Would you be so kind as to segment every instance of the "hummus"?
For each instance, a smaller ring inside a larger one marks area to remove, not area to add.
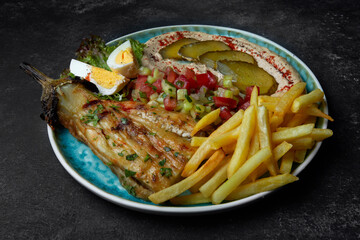
[[[193,69],[197,73],[204,73],[208,70],[218,77],[218,81],[223,80],[223,75],[218,71],[208,68],[203,64],[196,62],[188,62],[169,59],[163,59],[159,52],[163,48],[172,43],[182,38],[193,38],[201,41],[210,40],[215,40],[224,42],[230,46],[233,50],[244,52],[252,56],[256,61],[258,66],[273,76],[279,86],[273,96],[280,96],[295,84],[302,81],[298,72],[282,57],[266,48],[250,42],[242,38],[234,38],[225,36],[213,35],[200,32],[182,31],[170,32],[154,37],[147,41],[142,60],[142,65],[151,68],[149,69],[157,68],[164,71],[167,66],[171,66],[174,70],[180,74],[184,74],[187,67],[188,68]]]

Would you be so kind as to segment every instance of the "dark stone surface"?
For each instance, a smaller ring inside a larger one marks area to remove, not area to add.
[[[322,3],[315,1],[271,1],[131,1],[102,0],[68,2],[55,1],[0,1],[0,90],[1,147],[0,182],[0,233],[1,239],[168,239],[270,239],[360,239],[359,162],[360,149],[359,138],[360,133],[359,88],[360,71],[359,64],[360,9],[358,1],[329,1]],[[183,217],[154,216],[125,209],[101,199],[78,184],[63,168],[57,160],[48,141],[45,123],[39,119],[40,107],[40,87],[19,70],[18,64],[23,61],[29,62],[51,76],[56,76],[67,66],[82,38],[92,33],[97,34],[108,40],[142,29],[175,24],[205,24],[226,26],[249,31],[271,39],[291,51],[310,67],[321,83],[328,99],[330,113],[337,120],[329,125],[336,135],[324,142],[317,156],[301,175],[299,181],[256,203],[225,213],[207,216]]]

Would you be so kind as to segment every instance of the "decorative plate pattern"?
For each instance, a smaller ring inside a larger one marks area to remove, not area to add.
[[[170,214],[174,215],[207,213],[217,211],[221,211],[244,205],[265,196],[273,191],[261,193],[239,200],[218,205],[205,204],[184,206],[156,205],[150,202],[145,201],[132,196],[121,186],[117,178],[106,165],[103,164],[100,159],[93,154],[89,147],[88,147],[74,138],[67,129],[59,128],[54,131],[48,126],[48,133],[51,144],[56,155],[62,165],[69,173],[73,177],[81,184],[91,191],[103,198],[116,204],[129,208],[140,211],[159,214]],[[242,37],[252,42],[265,47],[285,58],[300,74],[302,79],[307,83],[307,91],[311,91],[317,88],[322,89],[320,84],[309,68],[299,59],[293,54],[279,45],[265,38],[249,32],[230,28],[202,25],[178,25],[148,29],[123,36],[113,40],[108,43],[128,38],[132,38],[144,42],[155,36],[165,33],[175,31],[197,31],[217,35],[222,35],[232,37]],[[314,157],[320,147],[321,143],[317,143],[313,149],[308,154],[304,162],[295,168],[294,175],[298,175],[310,162]],[[327,120],[320,119],[317,123],[318,128],[327,128]],[[326,100],[321,107],[327,114]]]

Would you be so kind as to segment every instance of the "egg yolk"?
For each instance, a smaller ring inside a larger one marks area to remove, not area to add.
[[[92,67],[91,74],[91,78],[95,81],[101,86],[105,88],[110,89],[115,86],[116,82],[120,80],[122,80],[123,77],[113,72],[108,71],[100,68],[94,67]]]
[[[133,57],[131,48],[127,48],[126,50],[122,51],[120,51],[117,55],[115,59],[115,63],[118,64],[123,64],[128,63],[133,61]]]

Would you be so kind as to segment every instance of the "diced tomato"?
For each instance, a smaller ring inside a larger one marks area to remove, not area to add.
[[[162,83],[161,85],[162,80],[160,79],[156,80],[153,84],[153,86],[157,87],[156,88],[156,92],[158,93],[162,92]]]
[[[225,120],[225,121],[232,117],[232,115],[228,107],[221,107],[220,110],[220,115],[221,119]]]
[[[238,107],[239,107],[243,104],[245,103],[245,99],[240,96],[238,96]]]
[[[195,73],[192,69],[186,68],[185,73],[186,74],[184,74],[187,79],[191,79],[195,80],[196,75],[195,74]]]
[[[187,89],[188,93],[190,93],[191,89],[195,87],[193,87],[194,83],[194,80],[190,80],[183,75],[180,75],[174,82],[175,87],[178,89]]]
[[[209,71],[206,72],[208,73],[198,74],[196,76],[197,82],[199,89],[202,86],[206,86],[208,89],[213,90],[215,89],[217,85],[217,81],[215,76]]]
[[[229,108],[232,109],[236,108],[237,104],[236,100],[230,98],[220,97],[213,97],[214,101],[216,107],[224,107],[224,106]]]
[[[251,92],[252,94],[253,89],[255,86],[250,86],[252,87],[248,87],[247,86],[246,91],[245,101],[249,101],[251,97]],[[256,86],[258,88],[258,92],[260,92],[260,90],[258,86]]]
[[[167,67],[166,69],[166,73],[167,79],[170,83],[174,83],[174,82],[178,76],[178,75],[171,67]]]
[[[165,97],[164,102],[164,104],[165,110],[169,111],[173,111],[176,108],[177,102],[175,98],[170,98],[169,96]]]
[[[239,108],[239,111],[241,109],[246,110],[250,105],[250,101],[246,101],[246,102],[242,104]]]
[[[155,92],[151,86],[147,83],[146,84],[147,78],[147,76],[141,75],[140,74],[136,80],[135,85],[135,89],[137,89],[142,92],[146,94],[148,98]]]

